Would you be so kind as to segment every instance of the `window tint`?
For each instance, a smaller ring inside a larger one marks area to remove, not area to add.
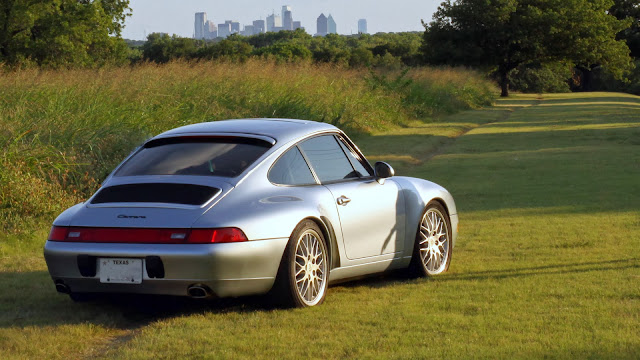
[[[316,182],[306,162],[302,156],[297,146],[289,150],[281,157],[277,161],[269,172],[268,179],[273,183],[287,185],[302,185],[315,184]]]
[[[326,182],[351,178],[357,178],[358,175],[353,168],[335,138],[331,135],[312,138],[306,141],[300,145],[311,164],[321,182]]]
[[[269,149],[269,143],[243,138],[171,138],[169,139],[159,139],[148,143],[119,169],[114,176],[161,175],[194,175],[232,177],[239,175],[251,164]]]
[[[372,176],[372,175],[358,159],[348,147],[340,138],[338,141],[340,144],[342,148],[351,162],[351,163],[360,177],[365,177]]]

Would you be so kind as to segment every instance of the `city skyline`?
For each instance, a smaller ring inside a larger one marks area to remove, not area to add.
[[[433,13],[441,1],[398,0],[392,3],[385,1],[375,1],[353,0],[347,3],[336,0],[276,0],[238,0],[232,3],[197,0],[178,2],[167,0],[131,0],[130,6],[133,10],[133,15],[127,18],[123,32],[123,38],[135,40],[144,40],[149,33],[162,32],[190,38],[194,36],[194,13],[206,12],[210,21],[216,25],[231,20],[239,22],[242,26],[251,25],[254,20],[264,20],[273,13],[281,15],[282,6],[288,5],[293,8],[294,20],[299,21],[309,34],[315,35],[317,18],[322,12],[326,15],[331,14],[338,26],[338,34],[358,34],[358,20],[367,18],[368,32],[372,34],[381,32],[423,31],[420,20],[430,21]]]

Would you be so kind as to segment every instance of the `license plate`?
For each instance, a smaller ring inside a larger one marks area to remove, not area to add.
[[[142,284],[142,259],[120,258],[99,258],[99,266],[100,282],[103,283],[138,284]]]

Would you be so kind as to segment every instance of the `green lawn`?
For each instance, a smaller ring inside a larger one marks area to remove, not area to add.
[[[215,301],[210,303],[160,298],[74,304],[67,297],[56,294],[45,268],[40,246],[0,247],[0,278],[0,358],[99,358],[144,359],[193,357],[200,358],[419,358],[640,358],[640,97],[613,93],[588,93],[584,94],[514,95],[490,108],[459,113],[436,123],[415,123],[383,133],[358,138],[358,144],[371,159],[389,161],[400,174],[430,179],[448,188],[457,200],[460,219],[460,234],[448,274],[430,279],[406,280],[397,273],[330,287],[325,304],[312,309],[274,310],[261,306],[261,298]]]

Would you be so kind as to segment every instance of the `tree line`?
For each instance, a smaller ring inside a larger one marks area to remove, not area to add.
[[[127,43],[121,36],[125,18],[131,13],[128,0],[4,0],[0,5],[0,62],[10,69],[22,66],[40,66],[50,68],[135,64],[141,62],[163,63],[177,59],[243,61],[251,57],[260,57],[285,62],[302,62],[333,63],[345,66],[395,68],[429,65],[465,66],[478,69],[494,77],[501,88],[503,96],[508,96],[510,89],[528,92],[583,90],[617,90],[640,93],[640,0],[445,0],[438,8],[431,22],[424,24],[425,32],[340,36],[313,37],[302,30],[267,33],[246,37],[236,35],[212,41],[197,40],[157,33],[151,34],[141,45],[134,42]]]
[[[365,34],[346,36],[331,34],[324,37],[313,37],[301,29],[293,31],[270,32],[247,37],[234,34],[225,39],[210,41],[197,40],[155,33],[148,36],[147,40],[140,48],[136,61],[148,61],[163,63],[177,59],[202,59],[211,60],[222,59],[232,61],[243,61],[251,57],[261,57],[286,62],[311,61],[321,63],[332,63],[355,67],[368,66],[398,67],[405,66],[419,66],[422,61],[420,50],[422,42],[420,33],[394,33],[369,35]]]

